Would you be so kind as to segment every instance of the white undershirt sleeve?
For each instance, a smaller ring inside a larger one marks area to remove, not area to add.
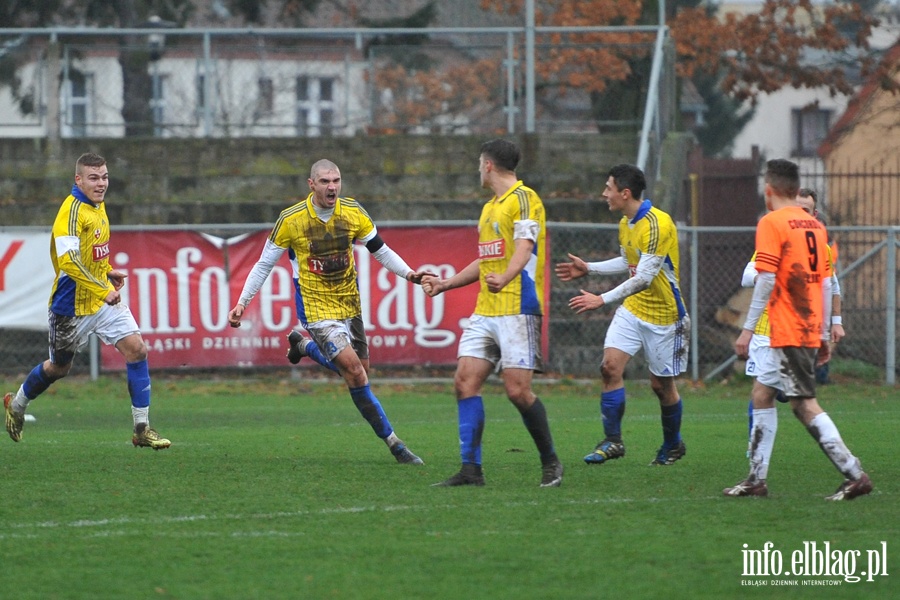
[[[770,272],[762,272],[757,276],[753,295],[746,319],[743,328],[752,331],[754,330],[759,319],[768,302],[775,285],[775,274]]]
[[[758,274],[758,272],[755,267],[755,261],[750,261],[746,266],[743,272],[742,277],[741,286],[749,288],[754,287],[756,278]]]
[[[592,272],[600,274],[619,274],[628,271],[628,264],[624,257],[620,256],[615,258],[603,261],[593,262],[587,263],[588,272]]]
[[[260,257],[253,267],[248,275],[240,295],[239,303],[246,308],[261,288],[267,278],[278,261],[287,249],[278,246],[267,239]]]
[[[833,290],[832,283],[833,277],[827,277],[822,283],[823,302],[821,339],[826,341],[830,340]]]
[[[611,290],[601,295],[605,303],[614,303],[647,289],[653,280],[659,272],[664,260],[664,256],[645,254],[641,256],[634,275],[618,286]]]
[[[379,249],[372,254],[375,259],[391,272],[405,279],[412,270],[405,261],[394,251],[386,244],[383,244]]]

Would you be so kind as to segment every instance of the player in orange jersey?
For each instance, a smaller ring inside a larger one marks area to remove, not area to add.
[[[831,276],[827,251],[827,232],[824,226],[796,203],[799,181],[798,166],[792,162],[778,158],[767,163],[765,194],[767,207],[771,211],[759,221],[756,237],[756,268],[759,273],[754,288],[754,294],[743,330],[735,344],[737,355],[746,359],[754,328],[764,308],[768,307],[772,348],[779,360],[782,390],[790,402],[793,412],[804,425],[845,479],[829,500],[849,500],[872,491],[872,484],[857,458],[849,451],[832,420],[817,403],[815,387],[815,366],[830,359],[829,324],[823,316],[830,314],[830,294],[823,287],[823,282]],[[777,413],[771,400],[766,403],[754,396],[755,413],[751,442],[750,472],[747,479],[722,491],[727,496],[764,496],[768,494],[766,479],[777,427]]]

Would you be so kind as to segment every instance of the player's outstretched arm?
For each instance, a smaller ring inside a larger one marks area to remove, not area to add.
[[[555,272],[558,278],[563,281],[570,281],[585,276],[588,272],[588,267],[586,262],[581,258],[570,253],[566,253],[570,261],[558,263],[555,267]]]

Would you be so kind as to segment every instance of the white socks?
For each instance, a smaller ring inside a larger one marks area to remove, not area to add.
[[[810,422],[807,428],[810,433],[819,444],[823,451],[838,469],[847,479],[858,480],[863,472],[859,461],[849,450],[843,441],[835,425],[829,416],[824,412],[815,416]]]
[[[768,468],[773,451],[778,424],[777,409],[773,407],[765,409],[753,409],[753,427],[750,439],[750,481],[760,480],[764,481],[767,477]]]
[[[142,423],[145,424],[149,424],[149,407],[140,408],[132,406],[133,422],[135,426]]]

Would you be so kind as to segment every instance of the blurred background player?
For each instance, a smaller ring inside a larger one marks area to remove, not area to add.
[[[512,141],[499,139],[484,143],[480,148],[479,167],[481,186],[495,194],[484,206],[478,224],[478,257],[460,272],[445,280],[432,276],[423,277],[423,290],[430,296],[477,282],[480,286],[474,313],[460,340],[455,378],[461,462],[461,470],[437,486],[485,485],[482,467],[482,437],[485,421],[482,393],[483,384],[490,374],[500,367],[507,397],[517,409],[538,450],[542,466],[541,487],[557,487],[562,483],[563,467],[555,451],[545,407],[532,390],[533,373],[543,369],[541,339],[544,298],[544,266],[546,247],[546,215],[540,196],[518,179],[515,171],[520,159],[520,150]]]
[[[21,441],[25,411],[28,404],[47,389],[51,384],[69,374],[76,351],[86,343],[90,334],[94,333],[106,344],[113,345],[126,361],[127,384],[131,400],[134,428],[131,442],[137,447],[149,447],[156,450],[168,448],[171,443],[148,425],[151,388],[146,346],[130,309],[120,302],[120,290],[124,285],[125,273],[112,269],[109,263],[110,228],[105,208],[105,195],[109,188],[109,175],[105,159],[97,154],[87,153],[76,159],[75,181],[70,194],[63,202],[54,222],[51,235],[51,259],[56,275],[51,294],[48,311],[50,358],[33,369],[15,394],[7,393],[4,399],[7,432],[13,441]]]
[[[823,284],[830,275],[825,227],[799,207],[796,200],[799,184],[798,166],[790,161],[780,159],[767,162],[765,190],[766,205],[771,212],[764,216],[757,225],[755,267],[759,274],[756,278],[753,297],[743,330],[735,343],[737,356],[747,358],[754,329],[764,309],[768,307],[771,352],[777,361],[781,388],[790,402],[793,413],[804,425],[823,451],[845,478],[835,493],[825,498],[829,500],[849,500],[871,492],[872,484],[857,458],[849,451],[832,420],[818,404],[815,391],[815,366],[830,359],[829,328],[825,315],[829,314],[830,294]],[[764,496],[768,494],[767,480],[768,462],[762,459],[765,452],[771,453],[777,428],[777,412],[764,413],[758,409],[775,409],[772,400],[754,396],[754,422],[751,437],[753,447],[748,478],[722,491],[725,496]]]
[[[283,254],[289,252],[294,275],[298,319],[310,334],[311,340],[300,338],[303,343],[302,353],[340,374],[348,386],[354,404],[379,437],[384,441],[398,462],[404,464],[424,464],[397,436],[378,399],[370,389],[368,377],[369,359],[367,338],[365,334],[353,250],[355,242],[361,242],[386,269],[410,282],[420,283],[423,273],[414,272],[381,238],[374,223],[362,206],[353,199],[341,197],[341,175],[336,163],[322,159],[312,166],[308,183],[311,192],[304,200],[282,211],[257,261],[248,275],[237,303],[228,315],[231,327],[240,327],[243,314]]]
[[[838,245],[829,232],[828,243],[830,261],[834,271],[833,284],[831,334],[832,344],[837,344],[844,336],[844,331],[842,325],[840,289],[836,272],[838,256]],[[810,188],[801,188],[798,193],[797,201],[808,213],[816,217],[821,223],[827,227],[828,223],[817,208],[818,198],[816,191]],[[829,384],[830,361],[816,367],[816,384]]]
[[[610,169],[603,195],[612,211],[624,212],[619,224],[620,256],[609,260],[589,263],[569,253],[570,261],[557,264],[555,272],[562,281],[570,281],[593,272],[603,274],[629,274],[629,279],[602,295],[594,295],[582,289],[580,295],[570,299],[569,306],[579,314],[615,302],[623,301],[616,311],[606,335],[601,370],[603,384],[601,411],[605,436],[584,459],[587,464],[600,464],[626,455],[620,428],[626,405],[623,371],[631,357],[643,348],[648,364],[651,386],[660,401],[663,441],[650,465],[672,465],[686,454],[686,447],[681,437],[682,403],[674,379],[687,368],[690,323],[679,288],[679,254],[676,228],[670,216],[652,205],[650,199],[642,199],[646,183],[644,173],[636,166],[624,164]]]

